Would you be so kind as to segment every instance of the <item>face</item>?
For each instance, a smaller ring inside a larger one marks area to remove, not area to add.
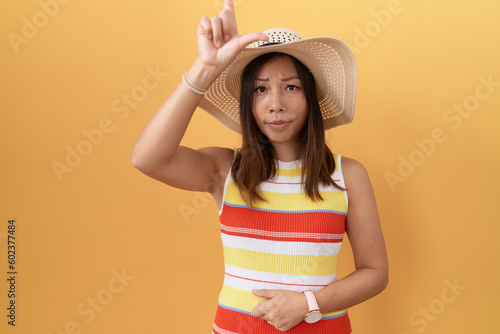
[[[254,83],[253,102],[252,113],[259,128],[269,139],[275,148],[279,149],[280,147],[297,145],[297,140],[307,118],[307,102],[300,78],[297,70],[291,58],[284,56],[278,56],[273,58],[263,65],[257,75]]]

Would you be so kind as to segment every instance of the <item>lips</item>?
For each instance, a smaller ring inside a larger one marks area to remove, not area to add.
[[[275,121],[266,123],[273,129],[278,130],[285,128],[285,127],[292,122],[288,121],[284,121],[280,120],[282,121]]]

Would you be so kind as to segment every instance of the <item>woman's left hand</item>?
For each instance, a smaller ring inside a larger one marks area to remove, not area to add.
[[[271,325],[281,331],[286,331],[292,328],[304,320],[304,317],[308,311],[308,306],[306,298],[303,293],[286,290],[268,290],[264,289],[260,290],[253,289],[252,293],[257,296],[267,298],[261,302],[253,309],[252,314],[253,316],[258,317],[266,321]]]

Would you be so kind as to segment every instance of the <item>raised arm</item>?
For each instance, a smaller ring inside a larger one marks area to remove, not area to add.
[[[173,92],[152,117],[142,131],[131,153],[132,164],[142,172],[151,177],[172,186],[188,190],[210,192],[215,196],[221,189],[223,180],[221,176],[219,183],[217,176],[227,173],[228,163],[232,157],[232,150],[212,147],[195,150],[179,145],[194,112],[203,96],[190,90],[184,83],[180,82]],[[198,39],[198,57],[188,72],[188,76],[193,84],[202,89],[207,89],[245,46],[254,41],[268,39],[264,33],[256,32],[242,36],[238,33],[233,2],[232,0],[225,0],[225,7],[218,16],[212,18],[202,17],[197,31]]]

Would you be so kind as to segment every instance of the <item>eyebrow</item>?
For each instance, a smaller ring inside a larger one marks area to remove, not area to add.
[[[295,79],[300,79],[300,77],[296,76],[291,76],[293,77],[289,77],[281,79],[282,83],[283,82],[289,81]],[[268,82],[269,80],[269,78],[258,78],[254,79],[257,81],[261,81]]]

